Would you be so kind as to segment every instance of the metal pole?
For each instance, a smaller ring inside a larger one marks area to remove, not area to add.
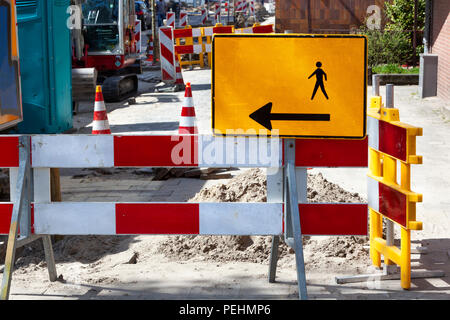
[[[286,163],[285,168],[285,206],[286,214],[290,219],[291,224],[290,226],[294,241],[293,246],[295,253],[299,298],[302,300],[308,300],[305,272],[303,249],[302,237],[300,221],[300,216],[298,204],[298,197],[296,176],[295,167],[295,139],[285,139],[285,159]]]
[[[391,220],[387,219],[385,219],[386,223],[386,245],[389,246],[393,246],[394,244],[394,224]],[[394,108],[394,85],[392,84],[387,84],[386,87],[386,108]],[[384,269],[385,274],[390,274],[396,271],[397,267],[396,265],[387,264],[385,260]]]
[[[372,77],[372,95],[375,96],[380,96],[380,90],[379,92],[380,82],[380,75],[376,74],[373,74]]]

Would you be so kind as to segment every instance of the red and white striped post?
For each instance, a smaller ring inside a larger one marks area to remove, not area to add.
[[[161,76],[162,81],[167,82],[173,82],[176,80],[175,57],[175,52],[173,40],[174,39],[173,32],[173,27],[159,27],[159,38],[160,54],[161,70],[162,78]]]
[[[175,13],[173,12],[167,12],[166,15],[166,26],[169,27],[169,26],[175,29]]]
[[[220,19],[221,7],[220,3],[216,3],[215,5],[214,22],[215,24],[220,23]]]
[[[187,12],[183,11],[181,11],[180,14],[179,27],[182,27],[183,28],[187,26],[187,16],[188,18]]]
[[[96,86],[96,92],[94,110],[93,123],[92,134],[111,134],[105,105],[102,93],[101,85]]]
[[[204,7],[202,10],[201,8],[201,23],[203,26],[206,25],[207,17],[207,11]]]
[[[135,22],[135,33],[136,53],[141,53],[142,49],[141,34],[141,20],[137,19]]]
[[[249,12],[250,16],[254,16],[255,14],[255,6],[254,1],[250,1],[249,10]]]

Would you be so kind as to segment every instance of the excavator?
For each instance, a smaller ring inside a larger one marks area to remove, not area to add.
[[[121,101],[136,94],[138,89],[138,80],[137,75],[142,73],[140,56],[136,47],[137,39],[135,33],[135,0],[71,0],[72,19],[75,26],[72,30],[72,68],[73,101],[80,101],[84,99],[76,95],[83,95],[87,88],[90,92],[95,92],[95,88],[90,88],[90,84],[101,84],[105,101],[110,102]]]

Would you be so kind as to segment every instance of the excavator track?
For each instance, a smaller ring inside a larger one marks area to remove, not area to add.
[[[138,90],[138,79],[136,74],[129,74],[127,75],[120,75],[107,77],[103,82],[102,86],[102,90],[105,102],[119,102],[136,95]]]

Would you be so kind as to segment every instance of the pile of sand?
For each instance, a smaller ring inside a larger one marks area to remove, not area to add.
[[[165,256],[175,260],[209,260],[221,262],[238,261],[261,263],[268,263],[272,238],[270,236],[172,236],[163,241],[158,248]],[[266,178],[264,172],[259,169],[252,169],[231,179],[227,184],[219,184],[202,190],[189,200],[195,202],[206,202],[210,201],[223,202],[265,202],[267,197]],[[338,237],[309,237],[303,236],[305,256],[305,264],[310,267],[319,268],[323,266],[324,259],[328,257],[344,258],[348,260],[368,260],[367,252],[363,247],[368,241],[367,237],[342,236]],[[310,202],[366,202],[356,193],[351,193],[328,181],[320,174],[308,174],[308,190],[307,196]],[[279,248],[279,255],[280,259],[286,258],[292,262],[294,251],[281,241]]]

